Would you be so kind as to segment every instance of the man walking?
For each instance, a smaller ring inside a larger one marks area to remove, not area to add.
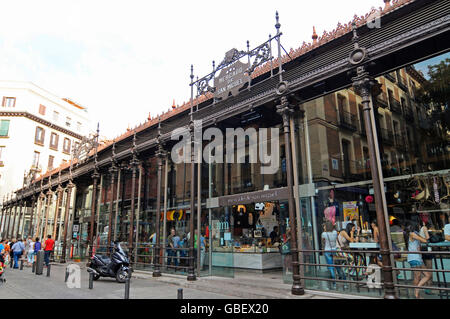
[[[12,247],[14,262],[14,269],[18,269],[18,261],[21,256],[22,256],[23,252],[25,249],[25,247],[20,238]]]
[[[46,266],[48,267],[50,260],[50,255],[53,251],[55,242],[54,241],[51,237],[51,235],[49,235],[48,234],[47,239],[44,244],[44,258]]]

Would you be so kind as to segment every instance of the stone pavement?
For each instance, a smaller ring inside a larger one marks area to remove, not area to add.
[[[177,288],[183,288],[183,299],[315,299],[348,299],[363,298],[358,296],[307,290],[304,296],[295,296],[290,293],[291,285],[282,283],[280,279],[273,275],[261,274],[235,273],[235,278],[211,277],[200,277],[195,281],[191,282],[187,281],[186,276],[165,274],[155,279],[150,272],[135,271],[131,280],[130,299],[177,299]],[[78,263],[81,269],[81,288],[68,288],[64,281],[65,275],[65,264],[54,263],[51,268],[51,277],[46,277],[46,267],[42,275],[35,275],[29,267],[24,267],[22,271],[8,268],[4,271],[7,283],[0,285],[0,299],[111,299],[124,299],[125,285],[117,283],[114,278],[102,278],[94,282],[94,289],[88,289],[88,274],[84,263]]]

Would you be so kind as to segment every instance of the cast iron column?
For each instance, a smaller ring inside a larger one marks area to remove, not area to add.
[[[63,194],[63,188],[60,186],[62,185],[58,185],[56,192],[57,192],[57,196],[55,212],[54,219],[53,235],[52,236],[53,240],[56,240],[56,232],[58,219],[60,214],[59,213],[59,207],[61,204],[61,202]]]
[[[372,129],[371,120],[371,112],[373,111],[371,105],[371,96],[373,88],[378,89],[378,83],[365,71],[363,67],[358,67],[356,77],[352,78],[354,88],[362,98],[365,126],[369,151],[371,172],[374,190],[375,204],[380,238],[379,242],[383,265],[382,269],[384,277],[385,299],[396,299],[396,295],[393,282],[393,274],[389,251],[389,246],[384,211],[381,192],[384,191],[384,185],[381,184],[379,177],[381,172],[379,172],[377,163],[381,160],[376,157],[376,153],[374,141],[377,135]]]
[[[302,295],[305,293],[301,283],[299,272],[299,267],[297,243],[297,234],[294,208],[295,210],[295,204],[293,194],[293,186],[292,163],[291,153],[290,130],[290,118],[293,111],[286,96],[282,96],[280,103],[277,107],[277,113],[281,115],[283,120],[283,131],[285,143],[286,168],[287,178],[288,197],[289,215],[289,221],[291,233],[291,237],[290,241],[291,245],[291,252],[290,252],[292,260],[293,276],[293,283],[291,291],[293,295]],[[301,237],[301,230],[300,235]]]
[[[133,254],[133,245],[134,225],[135,203],[135,196],[136,172],[136,168],[139,163],[137,159],[133,155],[133,158],[130,163],[132,172],[132,179],[131,198],[131,202],[130,221],[130,225],[128,241],[129,250],[130,262],[132,262]]]
[[[33,225],[34,211],[36,204],[36,197],[34,193],[33,193],[32,197],[31,210],[30,217],[30,221],[28,233],[28,236],[32,237],[33,235]]]
[[[161,246],[160,239],[160,227],[161,205],[161,187],[162,181],[161,183],[162,175],[162,160],[164,156],[164,151],[160,145],[156,154],[157,159],[158,163],[157,178],[157,199],[156,218],[155,222],[156,232],[155,236],[156,236],[155,254],[157,262],[155,263],[155,269],[152,276],[157,277],[161,276],[160,267],[160,244]],[[160,143],[160,135],[158,135],[158,143]]]
[[[18,234],[20,234],[20,238],[24,238],[24,228],[26,216],[26,200],[23,200],[23,197],[21,201],[22,203],[20,209],[21,214],[20,214],[18,226]]]
[[[90,227],[89,238],[89,244],[90,246],[89,251],[89,255],[91,258],[93,254],[94,234],[94,226],[95,222],[96,204],[97,187],[99,176],[99,174],[96,167],[92,176],[93,180],[93,187],[91,205]]]
[[[9,237],[9,229],[11,221],[12,211],[12,207],[10,205],[12,204],[8,204],[7,211],[8,220],[6,229],[5,230],[5,236],[8,237]]]
[[[37,214],[37,222],[35,230],[33,237],[40,237],[42,240],[42,234],[40,234],[41,225],[42,221],[42,217],[41,215],[43,214],[42,209],[43,211],[43,206],[45,206],[45,196],[43,192],[41,191],[38,197]]]
[[[46,236],[49,234],[47,234],[48,224],[48,219],[51,205],[53,196],[53,192],[52,191],[50,187],[47,193],[47,205],[45,217],[44,223],[45,221],[44,230],[42,236],[43,237],[42,240],[44,241]]]
[[[191,113],[190,129],[191,137],[191,161],[190,165],[191,171],[190,196],[190,236],[189,245],[190,243],[189,252],[189,267],[187,281],[195,281],[196,277],[194,267],[194,241],[195,235],[194,230],[194,226],[195,194],[195,153],[194,130],[194,125],[193,118]]]
[[[4,237],[3,233],[4,229],[4,224],[6,213],[6,209],[4,205],[4,204],[3,202],[2,209],[1,226],[2,230],[1,228],[1,235],[2,239]]]
[[[111,175],[111,198],[109,210],[110,211],[109,215],[108,232],[107,243],[108,251],[108,255],[110,255],[111,248],[110,246],[111,242],[112,226],[113,217],[115,221],[115,219],[113,207],[114,201],[114,194],[115,178],[115,174],[117,171],[116,165],[115,167],[114,163],[109,169],[109,171]]]
[[[385,209],[386,205],[382,192],[384,192],[384,186],[382,173],[379,169],[380,165],[380,159],[377,155],[375,140],[377,137],[377,132],[373,130],[372,119],[375,117],[371,102],[371,96],[380,94],[380,86],[374,78],[370,76],[366,69],[365,62],[369,52],[363,47],[359,47],[358,38],[355,22],[352,24],[353,34],[353,40],[354,48],[349,57],[349,61],[351,65],[356,66],[356,76],[352,78],[353,86],[356,92],[360,95],[362,99],[364,118],[370,161],[370,166],[374,191],[376,213],[379,230],[379,239],[380,251],[382,258],[382,268],[384,280],[385,299],[397,299],[393,279],[393,272],[391,262],[388,237],[385,216],[387,216]]]
[[[12,226],[11,232],[11,236],[12,238],[16,238],[15,229],[15,222],[17,218],[16,219],[17,215],[17,203],[18,205],[17,200],[14,204],[14,214]]]
[[[72,189],[74,185],[71,180],[69,180],[69,184],[67,186],[67,193],[65,209],[64,222],[63,243],[61,259],[61,263],[65,263],[66,261],[67,240],[68,227],[69,223],[68,224],[69,217],[69,213],[71,201],[71,197]]]

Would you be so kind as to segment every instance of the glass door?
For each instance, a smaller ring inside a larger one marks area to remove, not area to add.
[[[208,271],[211,276],[234,277],[234,253],[233,226],[231,220],[232,213],[231,212],[231,207],[221,207],[219,208],[211,209],[209,212],[209,241],[208,246],[205,252],[205,264],[207,267]]]

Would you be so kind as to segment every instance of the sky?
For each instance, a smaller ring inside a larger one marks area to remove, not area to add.
[[[2,1],[2,17],[0,21],[0,80],[29,81],[63,98],[67,97],[87,108],[95,130],[98,121],[102,137],[112,139],[122,134],[128,127],[132,128],[146,121],[149,114],[153,117],[171,108],[174,99],[177,106],[190,99],[190,65],[194,65],[194,75],[201,77],[211,72],[213,59],[217,64],[222,61],[226,52],[233,48],[244,51],[248,39],[252,48],[267,40],[269,35],[275,35],[275,11],[279,11],[283,47],[287,50],[300,47],[304,41],[311,42],[312,27],[320,37],[324,31],[334,30],[338,22],[347,23],[356,15],[364,15],[374,8],[385,6],[382,0],[322,0],[306,1],[292,0],[226,1],[206,0],[174,1],[103,0],[87,1],[48,0],[32,1]]]

